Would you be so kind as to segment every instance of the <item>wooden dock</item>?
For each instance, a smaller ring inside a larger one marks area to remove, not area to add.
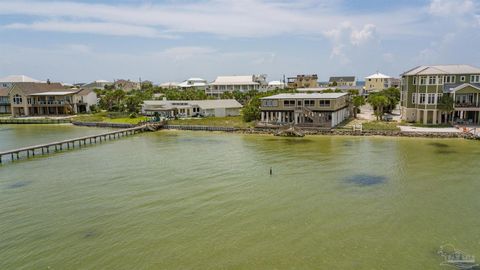
[[[0,164],[8,160],[12,162],[24,158],[29,158],[38,155],[43,155],[65,150],[85,147],[88,143],[89,145],[100,143],[104,141],[117,139],[145,131],[150,131],[161,128],[161,125],[152,125],[146,124],[140,126],[108,132],[96,135],[82,137],[66,140],[32,146],[0,152]],[[4,159],[5,156],[9,159]]]

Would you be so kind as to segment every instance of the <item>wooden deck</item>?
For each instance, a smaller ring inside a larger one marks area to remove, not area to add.
[[[145,131],[151,131],[155,129],[159,129],[161,125],[154,126],[147,124],[140,126],[108,132],[90,136],[80,137],[72,139],[37,145],[21,148],[0,152],[0,164],[8,160],[12,162],[24,158],[29,158],[38,155],[44,155],[70,149],[85,147],[88,143],[90,145],[100,143],[104,141],[117,139]]]

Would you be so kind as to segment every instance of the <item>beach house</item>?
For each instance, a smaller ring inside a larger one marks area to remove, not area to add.
[[[302,93],[285,93],[261,98],[261,123],[265,124],[278,125],[292,124],[300,126],[311,127],[324,127],[329,128],[334,127],[348,118],[351,111],[348,93],[314,93],[310,94]]]
[[[209,86],[206,91],[206,95],[216,96],[220,96],[226,92],[235,92],[233,91],[247,92],[252,90],[261,91],[266,90],[268,84],[266,81],[266,75],[248,75],[246,76],[218,76]]]
[[[439,124],[448,122],[447,117],[449,113],[446,110],[440,103],[442,96],[447,95],[453,99],[453,117],[456,122],[471,124],[480,124],[480,68],[464,64],[462,65],[442,65],[420,66],[411,69],[401,74],[402,78],[401,85],[401,116],[404,121],[415,122],[426,124]]]
[[[157,113],[164,117],[217,117],[236,116],[240,115],[240,111],[242,106],[239,102],[233,99],[221,99],[217,100],[152,100],[144,101],[142,108],[142,114],[147,115],[154,115]]]

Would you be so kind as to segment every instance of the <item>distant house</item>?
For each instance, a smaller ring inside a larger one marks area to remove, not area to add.
[[[266,89],[267,85],[266,79],[266,75],[249,75],[247,76],[220,76],[215,79],[209,86],[206,91],[206,95],[219,96],[224,93],[238,91],[243,92],[247,92],[253,90],[261,91]]]
[[[378,72],[369,76],[365,77],[365,90],[367,93],[370,92],[379,91],[390,88],[390,87],[394,87],[398,88],[400,84],[400,79],[397,79],[387,75]]]
[[[139,82],[134,82],[134,81],[119,79],[121,80],[116,80],[113,85],[115,89],[123,90],[127,92],[134,90],[140,90],[141,88],[141,86]]]
[[[208,85],[207,81],[201,78],[190,78],[179,84],[177,84],[177,87],[184,90],[187,89],[200,90],[205,91]]]
[[[11,106],[9,96],[8,94],[9,90],[8,88],[0,86],[0,114],[6,114],[11,113]]]
[[[287,86],[290,88],[313,88],[318,87],[318,78],[317,74],[313,74],[311,75],[298,75],[295,77],[291,77],[287,78]]]
[[[101,89],[105,89],[105,86],[109,86],[114,84],[113,83],[106,80],[95,80],[93,82],[81,85],[81,88],[88,90]]]
[[[285,83],[280,81],[270,81],[268,84],[268,90],[283,89],[285,88]]]
[[[93,94],[86,92],[88,91],[75,88],[66,88],[59,83],[29,83],[21,82],[19,83],[14,83],[9,90],[9,96],[11,107],[11,112],[13,116],[57,115],[67,115],[77,113],[79,109],[84,108],[88,110],[90,103],[88,102],[93,102],[96,104],[96,97],[94,102],[93,100]]]
[[[96,105],[97,105],[98,101],[98,98],[96,92],[90,89],[82,89],[74,95],[73,96],[74,111],[77,113],[91,113],[91,106]]]
[[[154,100],[144,101],[142,108],[142,114],[147,115],[154,115],[156,112],[165,117],[185,117],[202,116],[209,117],[207,116],[215,117],[238,116],[242,107],[240,103],[233,99],[221,99],[217,100]]]
[[[160,87],[164,89],[174,89],[178,88],[178,84],[180,83],[174,82],[166,82],[159,84],[159,88]]]
[[[261,98],[261,122],[265,124],[278,125],[294,124],[295,125],[309,127],[324,127],[329,128],[334,127],[345,120],[350,116],[349,93],[314,93],[310,94],[298,93],[293,94],[287,93],[285,94],[280,94],[267,97]]]
[[[0,87],[9,88],[11,87],[13,83],[24,82],[34,82],[38,83],[42,81],[37,80],[25,75],[9,75],[9,76],[1,78],[0,79]]]
[[[356,86],[356,77],[354,76],[335,76],[329,78],[329,85],[336,86]]]

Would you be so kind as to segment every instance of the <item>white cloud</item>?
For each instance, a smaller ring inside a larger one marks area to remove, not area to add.
[[[42,31],[51,31],[73,33],[88,33],[117,36],[129,36],[148,37],[150,38],[162,36],[154,28],[142,26],[129,25],[117,23],[95,22],[72,22],[53,20],[52,21],[36,22],[30,24],[20,23],[15,23],[3,26],[6,29],[20,29]]]
[[[474,12],[476,7],[475,3],[471,0],[431,0],[429,7],[429,13],[436,16],[443,16],[462,15]]]
[[[351,43],[354,45],[359,45],[367,42],[375,37],[376,33],[376,26],[372,24],[366,24],[362,29],[357,31],[357,30],[352,29],[350,36]]]

